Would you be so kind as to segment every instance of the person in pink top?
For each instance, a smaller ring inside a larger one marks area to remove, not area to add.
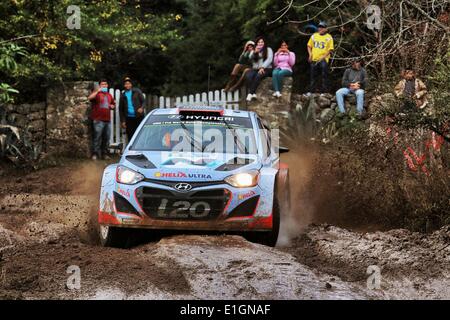
[[[293,72],[292,68],[295,65],[296,57],[294,52],[289,51],[287,43],[284,41],[282,41],[280,47],[276,53],[274,57],[274,67],[272,77],[273,86],[274,92],[273,96],[278,97],[282,97],[280,92],[282,88],[283,78],[287,76],[292,76]]]

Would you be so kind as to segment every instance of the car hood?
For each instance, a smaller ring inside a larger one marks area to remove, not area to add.
[[[255,169],[260,169],[261,165],[257,155],[231,154],[205,153],[160,152],[158,151],[128,151],[122,158],[120,163],[143,174],[146,178],[153,179],[180,181],[214,181],[221,180],[233,173]]]

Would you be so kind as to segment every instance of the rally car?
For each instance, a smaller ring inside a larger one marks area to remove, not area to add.
[[[273,135],[264,122],[256,113],[252,112],[225,109],[218,106],[181,106],[177,108],[155,109],[146,116],[125,149],[119,163],[107,166],[102,178],[98,216],[100,241],[105,246],[123,247],[134,228],[192,230],[210,230],[224,232],[238,232],[252,241],[271,246],[276,244],[280,226],[280,211],[289,209],[289,185],[287,165],[280,163],[279,153],[290,151],[286,148],[274,146]]]

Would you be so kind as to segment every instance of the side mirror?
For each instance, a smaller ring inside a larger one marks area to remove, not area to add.
[[[286,153],[290,151],[290,149],[286,147],[281,147],[280,145],[279,150],[279,154]]]

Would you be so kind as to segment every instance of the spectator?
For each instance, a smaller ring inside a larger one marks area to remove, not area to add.
[[[124,89],[121,94],[119,108],[120,119],[122,128],[125,128],[128,140],[129,141],[131,140],[137,128],[142,120],[144,116],[144,102],[145,100],[142,92],[140,89],[133,87],[131,79],[127,77],[124,80]]]
[[[364,107],[364,101],[365,89],[368,83],[368,79],[367,74],[365,69],[362,65],[362,60],[357,59],[352,62],[352,66],[346,69],[343,76],[342,80],[342,84],[343,88],[339,89],[336,93],[336,98],[339,110],[341,113],[345,113],[344,97],[351,93],[356,95],[357,103],[357,110],[358,114],[362,114]]]
[[[251,52],[250,57],[253,61],[252,66],[252,70],[246,73],[246,77],[247,87],[249,92],[246,100],[250,101],[257,98],[256,91],[261,81],[265,77],[270,77],[272,73],[273,50],[266,45],[264,38],[260,37],[256,41],[256,46],[255,51]]]
[[[334,42],[332,36],[328,32],[326,23],[322,21],[318,26],[318,32],[314,33],[309,40],[307,46],[309,56],[308,61],[310,64],[310,92],[307,93],[308,96],[315,91],[316,82],[316,74],[319,70],[321,74],[321,92],[323,93],[328,92],[328,67],[331,53],[334,49]]]
[[[254,41],[247,41],[244,47],[244,49],[240,56],[237,64],[233,68],[229,82],[226,85],[224,89],[225,92],[231,91],[232,92],[240,88],[246,73],[251,70],[252,62],[250,58],[250,54],[254,51],[255,45]],[[238,81],[238,78],[242,72],[242,75]]]
[[[110,110],[115,108],[115,102],[113,96],[108,91],[108,81],[102,79],[99,84],[98,88],[94,89],[88,98],[92,103],[92,109],[90,117],[91,117],[93,128],[93,146],[92,159],[96,160],[99,158],[107,159],[108,158],[106,150],[109,145],[110,134],[111,130],[110,119],[111,121]]]
[[[275,53],[274,60],[274,68],[272,76],[273,88],[275,92],[274,92],[273,96],[277,97],[281,97],[281,93],[283,78],[287,76],[292,76],[293,71],[292,69],[295,64],[296,57],[294,52],[289,51],[287,43],[284,41],[282,41],[279,50]]]
[[[412,103],[416,108],[423,109],[428,104],[427,95],[427,88],[425,84],[420,79],[416,78],[416,72],[411,68],[407,68],[401,74],[403,78],[394,88],[395,94],[398,97],[403,97],[407,99],[406,104],[410,105]]]

